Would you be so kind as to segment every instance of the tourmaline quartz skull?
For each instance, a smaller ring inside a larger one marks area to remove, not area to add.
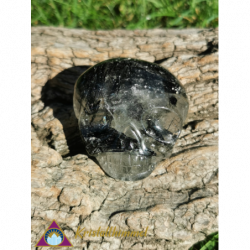
[[[133,181],[142,179],[148,176],[152,172],[159,161],[170,156],[174,145],[181,132],[182,127],[188,111],[188,101],[184,88],[176,78],[167,70],[155,64],[140,60],[125,58],[117,58],[108,60],[97,64],[86,71],[80,76],[76,82],[74,92],[74,111],[79,123],[80,133],[88,154],[95,157],[102,168],[108,175],[114,178],[129,181]]]

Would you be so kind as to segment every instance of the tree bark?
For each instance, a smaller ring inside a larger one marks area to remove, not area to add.
[[[32,109],[31,113],[32,149],[32,249],[35,249],[35,245],[54,218],[76,249],[188,249],[195,243],[205,238],[208,234],[218,231],[218,76],[218,29],[210,29],[160,30],[162,29],[129,31],[122,30],[104,31],[92,31],[62,28],[32,27],[32,84],[31,89]],[[172,157],[162,161],[148,178],[133,182],[115,180],[107,176],[97,164],[87,156],[79,136],[78,127],[72,104],[74,84],[79,75],[90,66],[107,59],[117,57],[130,57],[157,63],[167,68],[179,79],[186,89],[190,105],[189,112],[180,137],[175,145]],[[88,230],[106,229],[107,226],[126,231],[141,231],[148,228],[147,237],[91,237],[75,238],[75,234],[79,226]]]

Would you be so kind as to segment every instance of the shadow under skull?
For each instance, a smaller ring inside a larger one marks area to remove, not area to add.
[[[185,90],[178,80],[167,70],[155,64],[140,60],[125,58],[109,59],[92,67],[83,73],[78,79],[75,85],[74,94],[74,109],[79,125],[80,133],[88,154],[95,157],[104,171],[110,176],[114,178],[129,181],[133,181],[142,179],[148,176],[154,169],[157,163],[170,156],[174,145],[179,136],[188,111],[188,102]]]

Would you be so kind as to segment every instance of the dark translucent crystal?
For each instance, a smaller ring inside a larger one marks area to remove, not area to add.
[[[180,133],[188,111],[188,101],[184,88],[176,78],[167,70],[158,65],[144,61],[127,58],[112,59],[102,62],[90,68],[79,77],[75,85],[74,94],[74,110],[79,122],[79,127],[82,139],[89,155],[95,156],[100,165],[107,174],[112,177],[123,180],[138,180],[146,177],[154,170],[156,163],[170,156],[174,145]]]

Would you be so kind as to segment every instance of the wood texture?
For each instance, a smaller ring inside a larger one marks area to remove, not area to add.
[[[218,29],[148,30],[126,31],[122,30],[104,31],[93,31],[59,28],[32,27],[32,83],[31,87],[32,103],[31,107],[32,157],[32,250],[53,219],[57,221],[76,249],[188,249],[195,243],[205,238],[208,234],[218,231],[218,94]],[[169,69],[181,82],[186,88],[190,106],[189,112],[182,133],[175,146],[172,157],[161,162],[149,177],[141,181],[131,182],[118,181],[108,177],[94,161],[87,157],[80,139],[77,123],[72,104],[74,82],[80,74],[90,66],[107,59],[116,57],[128,57],[141,59],[157,63]],[[135,237],[94,237],[74,238],[77,227],[95,230],[99,228],[115,227],[122,230],[144,230],[148,227],[147,238]]]

